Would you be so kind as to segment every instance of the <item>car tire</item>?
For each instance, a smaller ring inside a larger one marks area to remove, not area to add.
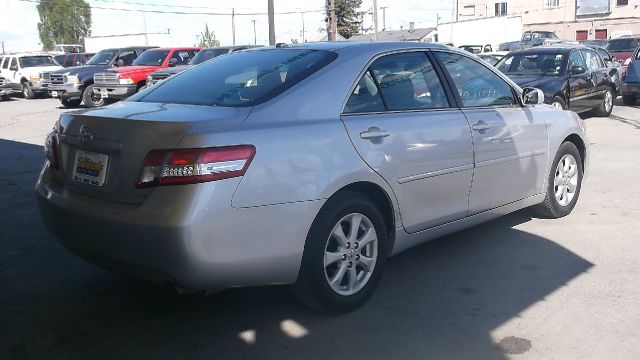
[[[613,102],[614,98],[613,96],[613,92],[611,89],[607,89],[605,93],[604,98],[601,104],[596,108],[594,110],[595,115],[601,117],[607,117],[611,114],[613,107]]]
[[[64,107],[69,108],[74,108],[79,106],[82,100],[80,99],[61,99],[61,102]]]
[[[562,97],[558,96],[554,96],[551,102],[551,105],[557,108],[559,108],[563,110],[567,110],[567,105],[565,101]]]
[[[543,202],[533,207],[533,210],[542,217],[547,218],[558,218],[563,217],[571,213],[578,199],[580,193],[583,174],[582,159],[578,150],[574,144],[567,141],[562,144],[558,150],[555,157],[547,179],[547,188],[545,198]]]
[[[82,101],[86,107],[99,107],[105,105],[105,100],[99,95],[94,93],[93,89],[95,88],[95,84],[91,84],[84,89],[82,96]]]
[[[321,312],[338,314],[352,311],[364,303],[373,293],[380,279],[386,257],[385,249],[388,233],[381,212],[370,199],[359,193],[346,191],[337,194],[328,200],[316,217],[307,236],[298,278],[292,286],[294,293],[299,300],[311,308]],[[357,225],[355,233],[351,230]]]
[[[27,99],[33,99],[35,98],[35,94],[32,89],[28,82],[26,82],[26,81],[22,83],[22,93],[24,98]]]
[[[10,100],[10,95],[3,95],[2,97],[1,95],[1,99],[2,101],[6,101]]]
[[[635,96],[631,95],[624,95],[622,96],[623,104],[627,106],[632,106],[636,104],[637,99]]]

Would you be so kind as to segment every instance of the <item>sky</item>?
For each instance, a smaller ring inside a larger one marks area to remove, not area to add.
[[[87,0],[92,7],[92,35],[98,36],[137,33],[145,32],[145,21],[147,32],[165,32],[170,29],[172,43],[185,46],[196,44],[196,35],[203,31],[206,22],[222,45],[232,45],[232,21],[230,5],[234,6],[235,15],[236,44],[250,44],[254,42],[253,20],[256,20],[256,40],[258,44],[268,44],[267,0],[235,0],[229,1],[209,0]],[[293,39],[302,41],[303,16],[306,41],[318,40],[324,35],[321,31],[324,27],[324,9],[325,0],[275,0],[275,24],[276,38],[278,42],[289,42]],[[0,23],[0,41],[4,43],[5,51],[36,51],[41,49],[37,28],[39,17],[34,0],[0,0],[0,14],[4,14]],[[454,0],[437,1],[377,0],[379,29],[383,28],[383,11],[379,8],[386,7],[386,29],[391,30],[409,27],[409,22],[415,22],[417,28],[435,26],[437,15],[442,23],[451,19]],[[365,15],[364,28],[372,27],[373,19],[371,12],[373,8],[373,0],[363,0],[361,10],[370,13]],[[153,13],[152,11],[199,13],[208,14],[179,14]],[[296,12],[292,14],[279,14],[277,13]],[[305,11],[304,16],[299,11]]]

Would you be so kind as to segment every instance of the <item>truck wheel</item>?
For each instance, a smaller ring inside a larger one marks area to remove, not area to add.
[[[637,99],[635,96],[631,95],[623,95],[622,98],[624,105],[628,106],[632,106],[635,105]]]
[[[567,107],[566,103],[563,98],[559,96],[555,96],[552,100],[551,105],[555,107],[566,111]]]
[[[81,102],[81,99],[61,99],[61,102],[64,107],[69,108],[74,108],[79,106]]]
[[[82,95],[82,102],[83,100],[85,106],[90,107],[99,107],[104,105],[105,103],[104,99],[98,94],[94,93],[93,89],[94,89],[95,85],[93,84],[85,88]]]
[[[28,82],[27,83],[26,81],[22,83],[22,93],[25,99],[31,99],[35,98],[35,94],[32,89]]]

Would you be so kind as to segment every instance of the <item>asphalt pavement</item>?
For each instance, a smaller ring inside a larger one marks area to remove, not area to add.
[[[178,294],[172,290],[99,269],[68,253],[44,229],[36,207],[33,188],[43,159],[43,139],[63,110],[56,99],[15,100],[0,103],[0,359],[512,359],[639,359],[640,347],[640,187],[636,184],[640,176],[640,107],[623,107],[619,99],[610,118],[586,118],[592,153],[590,173],[573,214],[558,220],[537,219],[525,210],[414,248],[391,259],[376,293],[364,307],[344,316],[318,315],[299,304],[286,286],[234,289],[207,296]]]

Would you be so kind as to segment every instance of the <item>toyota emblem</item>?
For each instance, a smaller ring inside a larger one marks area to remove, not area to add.
[[[83,146],[86,146],[90,144],[93,139],[93,135],[91,131],[88,127],[84,126],[83,125],[80,129],[80,141]]]

